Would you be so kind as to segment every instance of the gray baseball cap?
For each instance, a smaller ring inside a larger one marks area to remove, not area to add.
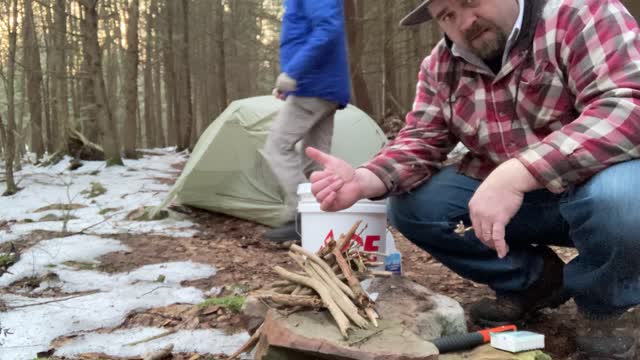
[[[433,0],[425,0],[418,6],[407,15],[400,21],[400,25],[404,26],[408,26],[415,25],[428,21],[432,19],[432,17],[427,8],[428,4]]]

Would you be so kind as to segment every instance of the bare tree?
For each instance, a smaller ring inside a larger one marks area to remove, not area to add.
[[[42,70],[40,60],[40,54],[35,27],[31,0],[24,0],[24,21],[23,25],[24,29],[24,55],[25,71],[27,79],[27,88],[31,125],[31,144],[32,150],[36,155],[37,159],[42,158],[44,151],[42,131],[42,98],[41,94],[42,78]]]
[[[55,112],[53,129],[55,138],[55,148],[57,152],[64,154],[68,153],[69,120],[66,63],[66,16],[65,0],[56,0],[55,5],[55,19],[54,44],[52,54],[52,69],[54,82],[53,109]]]
[[[177,85],[175,60],[174,43],[173,39],[174,35],[174,28],[173,24],[176,2],[171,0],[166,0],[163,9],[163,17],[165,21],[165,31],[163,35],[164,40],[163,45],[163,59],[165,94],[166,111],[167,119],[167,145],[176,145],[179,140],[179,129],[177,125],[177,118],[180,112],[176,91]]]
[[[8,107],[8,111],[7,128],[5,132],[4,125],[0,131],[4,134],[4,139],[5,165],[6,189],[2,196],[7,196],[15,194],[18,190],[17,185],[15,184],[13,171],[15,152],[15,82],[17,35],[18,12],[17,7],[17,0],[11,0],[11,6],[9,28],[9,50],[6,86]]]
[[[214,0],[215,19],[215,41],[217,52],[216,56],[217,62],[215,66],[216,82],[217,86],[216,88],[218,103],[218,111],[220,112],[228,105],[227,82],[226,74],[227,70],[225,48],[224,25],[224,8],[221,0]]]
[[[155,115],[153,109],[154,94],[153,91],[153,65],[152,58],[153,36],[153,29],[152,25],[153,21],[153,13],[151,7],[156,5],[154,0],[146,13],[146,25],[145,29],[146,37],[144,52],[143,85],[144,103],[143,107],[145,143],[147,147],[157,147],[154,120]]]
[[[125,109],[124,142],[124,157],[133,159],[137,158],[136,148],[137,122],[136,120],[138,107],[138,94],[137,89],[138,67],[139,56],[138,53],[138,30],[139,8],[139,0],[131,0],[128,11],[128,17],[126,35],[127,42],[126,57],[126,72],[125,81],[123,81],[123,92],[125,96]]]
[[[364,48],[363,33],[363,23],[362,18],[364,10],[364,0],[347,0],[344,2],[345,10],[345,15],[347,31],[347,39],[350,50],[349,61],[352,86],[353,90],[352,93],[353,103],[367,113],[373,114],[373,107],[369,93],[368,87],[362,73],[362,53]]]
[[[191,71],[189,51],[189,0],[182,0],[182,39],[181,43],[179,60],[177,62],[180,73],[180,77],[182,90],[179,101],[182,112],[179,127],[185,129],[178,132],[182,135],[179,141],[178,149],[181,150],[189,148],[191,144],[191,134],[193,126],[193,108],[191,82]]]
[[[155,122],[156,146],[166,146],[167,142],[164,129],[163,120],[163,112],[169,117],[170,113],[171,112],[162,110],[162,88],[161,84],[162,76],[162,61],[157,60],[161,52],[162,45],[163,43],[160,35],[159,24],[159,11],[157,5],[157,1],[152,1],[150,10],[152,14],[155,39],[154,40],[155,50],[154,57],[155,59],[153,69],[153,92],[155,95],[153,99],[153,105],[155,117]],[[169,121],[167,118],[167,124]]]
[[[90,66],[88,75],[93,77],[94,81],[94,87],[95,101],[100,127],[105,159],[108,166],[117,165],[123,165],[120,153],[120,143],[116,123],[112,115],[107,99],[106,87],[103,75],[100,45],[98,41],[98,27],[97,0],[78,0],[84,9],[86,31],[87,51],[88,61]]]

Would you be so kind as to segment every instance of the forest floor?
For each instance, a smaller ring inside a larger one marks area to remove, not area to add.
[[[17,255],[14,261],[6,263],[0,281],[0,359],[140,359],[143,355],[173,343],[173,359],[223,359],[248,339],[234,300],[277,279],[272,267],[277,265],[290,266],[286,246],[273,244],[260,239],[266,227],[252,222],[190,208],[178,207],[180,218],[151,222],[145,226],[117,217],[112,218],[105,229],[97,225],[86,231],[87,220],[82,224],[66,223],[67,234],[55,229],[65,222],[32,220],[33,209],[41,207],[42,190],[33,190],[35,198],[28,198],[26,188],[12,198],[0,200],[0,245],[0,253]],[[403,258],[403,275],[429,288],[457,300],[466,311],[471,303],[492,293],[488,288],[459,277],[390,228]],[[187,158],[166,150],[156,154],[147,154],[143,160],[129,163],[123,173],[112,174],[116,182],[123,175],[140,174],[126,181],[129,191],[116,196],[122,201],[143,188],[151,194],[149,198],[135,200],[135,206],[158,204],[177,177]],[[546,352],[556,359],[568,359],[575,347],[572,340],[575,329],[581,325],[576,316],[575,304],[571,301],[557,309],[545,311],[526,325],[526,329],[542,333],[546,338]],[[76,197],[72,202],[90,207],[100,203],[102,209],[116,207],[130,214],[134,208],[104,194],[93,198]],[[82,183],[79,175],[74,177],[78,189],[66,183],[67,192],[78,192],[92,182]],[[576,255],[572,249],[556,249],[566,261]],[[108,191],[114,191],[107,175],[97,176]],[[136,188],[135,179],[144,179],[144,186]],[[89,164],[82,174],[96,173]],[[23,209],[22,213],[6,210],[11,206]],[[23,185],[35,187],[34,183],[27,184],[26,172]],[[62,167],[51,173],[63,174]],[[87,218],[88,214],[75,214],[80,218]],[[91,219],[88,223],[96,224],[100,219]],[[48,199],[46,203],[53,205],[56,200]],[[469,330],[477,329],[472,323]]]

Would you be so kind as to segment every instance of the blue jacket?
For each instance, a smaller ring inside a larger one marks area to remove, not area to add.
[[[280,61],[281,71],[286,73],[297,82],[297,90],[291,93],[297,96],[308,97],[319,97],[338,104],[342,109],[350,100],[350,85],[343,5],[343,0],[284,0],[285,12],[283,17],[280,41]]]

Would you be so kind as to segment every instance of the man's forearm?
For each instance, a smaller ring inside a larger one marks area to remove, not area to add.
[[[544,188],[536,178],[535,178],[521,161],[517,159],[510,159],[498,167],[494,172],[501,174],[496,176],[503,176],[511,182],[513,187],[518,191],[525,193]]]
[[[382,180],[370,170],[365,168],[357,168],[355,172],[355,180],[360,184],[360,188],[362,192],[361,198],[375,198],[383,195],[388,192],[388,190]]]

